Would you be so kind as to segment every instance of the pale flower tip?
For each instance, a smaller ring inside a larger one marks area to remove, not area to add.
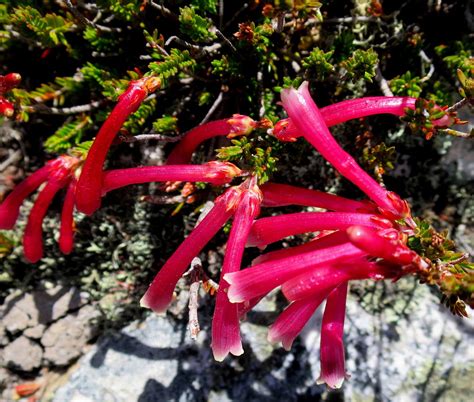
[[[334,389],[340,389],[342,386],[344,382],[345,378],[345,376],[339,377],[341,376],[335,376],[331,375],[329,376],[324,376],[323,378],[322,374],[316,381],[318,385],[322,384],[326,384],[329,388]]]
[[[239,356],[243,354],[244,352],[242,345],[239,338],[239,341],[237,342],[233,345],[227,348],[216,347],[212,346],[212,349],[214,360],[221,362],[229,355],[229,353],[235,356]]]
[[[140,303],[140,307],[145,308],[151,309],[153,311],[159,316],[163,317],[166,316],[166,308],[163,308],[153,307],[149,301],[146,294],[140,299],[139,305]]]

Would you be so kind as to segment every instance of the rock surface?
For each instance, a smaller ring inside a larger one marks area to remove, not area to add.
[[[43,352],[42,347],[24,336],[21,336],[6,346],[3,351],[3,364],[8,367],[23,371],[30,371],[39,368],[41,364]]]
[[[464,320],[451,316],[428,289],[408,280],[402,280],[398,283],[379,283],[368,286],[355,285],[348,303],[345,337],[347,349],[347,369],[352,375],[340,391],[327,392],[324,386],[315,385],[315,380],[319,375],[319,331],[321,312],[317,312],[288,353],[281,348],[267,343],[265,329],[275,318],[275,303],[266,301],[247,317],[248,321],[243,328],[245,354],[238,358],[228,358],[221,364],[213,361],[209,345],[209,317],[211,311],[207,304],[200,309],[201,331],[197,342],[189,341],[185,321],[151,315],[142,323],[134,323],[113,336],[106,336],[84,357],[66,385],[57,390],[53,401],[129,402],[134,401],[282,401],[311,400],[391,401],[470,401],[474,390],[471,379],[474,374],[472,343],[474,339],[474,326],[471,319]]]

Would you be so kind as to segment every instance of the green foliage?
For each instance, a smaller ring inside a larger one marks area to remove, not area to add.
[[[238,166],[245,166],[252,172],[257,175],[259,184],[262,184],[269,180],[272,174],[276,169],[276,163],[278,159],[273,154],[272,147],[268,146],[264,148],[257,146],[258,140],[254,138],[249,139],[249,138],[245,136],[239,139],[235,139],[231,140],[232,145],[230,146],[221,148],[217,150],[217,159],[224,161],[231,161],[240,165]]]
[[[196,65],[196,61],[192,58],[187,50],[182,51],[177,49],[171,49],[169,56],[163,56],[162,61],[153,62],[148,65],[149,68],[154,75],[159,76],[162,80],[162,85],[165,84],[168,79],[176,75],[180,72],[184,70],[188,69],[192,70]]]
[[[376,52],[372,49],[365,50],[357,49],[352,55],[351,57],[342,62],[342,66],[346,69],[346,73],[349,78],[357,80],[362,78],[367,81],[372,82],[373,76],[374,78],[376,74],[375,70],[377,66],[378,62],[378,56]]]
[[[98,5],[112,13],[120,19],[130,22],[137,19],[139,13],[143,4],[143,0],[122,0],[118,1],[114,0],[98,0],[97,3]]]
[[[324,79],[330,72],[334,71],[334,66],[329,62],[333,55],[334,51],[330,51],[326,52],[319,48],[314,48],[308,56],[302,62],[303,67],[307,69],[311,73],[315,74],[318,79]]]
[[[401,96],[408,96],[418,98],[422,91],[422,82],[420,77],[414,76],[412,78],[412,73],[409,71],[400,76],[395,78],[391,80],[389,84],[392,91],[394,95]]]
[[[474,73],[474,58],[472,55],[472,49],[468,47],[468,43],[464,44],[464,43],[460,41],[455,41],[452,46],[440,45],[435,48],[436,53],[443,58],[443,60],[451,71],[455,71],[459,69],[465,74],[469,76]]]
[[[191,0],[191,5],[195,7],[197,9],[204,12],[209,12],[215,14],[217,10],[217,8],[218,0]]]
[[[92,121],[89,116],[80,116],[71,122],[67,122],[60,127],[54,134],[47,138],[44,144],[46,151],[53,153],[64,153],[78,143],[82,138],[86,129],[92,125]]]
[[[130,116],[124,124],[123,129],[127,131],[128,133],[134,135],[138,134],[142,132],[142,128],[155,111],[157,102],[156,98],[155,98],[141,104],[137,111]]]
[[[156,133],[162,133],[177,132],[178,130],[177,123],[178,119],[176,117],[172,116],[164,116],[160,118],[159,118],[153,122],[153,131]]]
[[[403,121],[407,122],[409,127],[415,135],[423,135],[426,139],[430,139],[435,134],[435,128],[433,121],[441,118],[447,114],[445,112],[436,107],[434,102],[419,98],[416,102],[414,110],[408,109],[406,110],[406,114],[402,118]]]
[[[369,169],[375,170],[376,175],[380,175],[385,173],[385,172],[394,168],[394,164],[396,157],[396,152],[395,147],[391,146],[391,148],[382,142],[382,143],[369,147],[365,147],[363,151],[363,160]]]
[[[215,33],[211,32],[212,23],[209,19],[202,17],[196,13],[196,9],[192,6],[187,6],[180,9],[180,13],[179,17],[180,27],[181,32],[185,34],[194,41],[199,42],[206,42],[215,39],[216,37]]]
[[[65,34],[74,28],[73,20],[70,16],[66,19],[59,15],[52,13],[48,13],[43,16],[37,9],[30,6],[25,7],[19,7],[15,9],[10,20],[14,27],[27,37],[39,41],[44,47],[53,47],[62,45],[69,49],[71,48],[66,38]]]
[[[117,40],[118,38],[114,35],[112,35],[108,32],[104,32],[97,29],[91,26],[87,26],[84,30],[83,35],[84,39],[89,42],[92,47],[96,50],[101,52],[105,52],[120,49],[117,45]]]

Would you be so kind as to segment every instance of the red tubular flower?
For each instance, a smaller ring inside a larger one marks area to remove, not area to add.
[[[212,347],[214,358],[218,361],[223,361],[229,352],[230,353],[237,356],[242,354],[243,352],[239,331],[239,323],[238,306],[229,302],[227,295],[228,284],[222,277],[228,273],[236,272],[240,269],[242,257],[244,250],[247,236],[250,230],[254,219],[259,213],[262,196],[255,182],[255,177],[249,181],[249,188],[243,191],[235,214],[226,249],[221,275],[212,324]]]
[[[33,173],[18,185],[14,189],[6,198],[0,206],[0,229],[9,230],[13,228],[18,218],[20,208],[24,200],[43,183],[48,179],[51,167],[51,163],[47,163],[45,166]]]
[[[248,135],[256,126],[256,122],[248,116],[235,114],[231,118],[218,120],[203,124],[190,130],[175,147],[167,159],[167,164],[186,164],[190,162],[192,155],[199,145],[206,140],[218,136],[226,136],[229,138],[242,135]]]
[[[343,263],[314,267],[284,283],[281,288],[282,292],[289,301],[295,301],[309,298],[316,293],[337,287],[340,283],[352,280],[359,280],[372,278],[375,279],[380,279],[393,276],[393,268],[385,266],[359,258],[351,260],[348,260]]]
[[[236,176],[241,175],[241,170],[231,163],[227,162],[221,162],[213,161],[200,165],[177,165],[151,166],[104,171],[102,193],[104,194],[108,192],[128,185],[162,181],[208,182],[215,185],[222,185],[230,182]]]
[[[325,289],[317,293],[313,294],[311,298],[306,299],[293,302],[280,314],[275,322],[270,326],[267,338],[269,342],[274,343],[281,342],[283,347],[289,352],[294,341],[308,321],[322,302],[328,295],[331,289],[327,290]]]
[[[277,207],[291,205],[311,206],[341,212],[376,212],[376,208],[368,202],[364,201],[356,201],[328,193],[284,184],[272,183],[268,182],[260,187],[264,197],[262,205],[266,207]]]
[[[309,94],[308,87],[308,82],[304,82],[297,91],[293,88],[283,90],[281,94],[282,102],[289,116],[297,128],[305,137],[321,154],[328,161],[345,177],[356,185],[384,211],[398,218],[404,218],[409,212],[405,211],[406,204],[401,209],[400,206],[404,202],[399,197],[383,188],[370,176],[362,169],[352,157],[341,148],[329,131],[319,110]]]
[[[331,388],[336,389],[341,387],[346,376],[343,337],[346,303],[348,284],[344,283],[332,291],[327,299],[321,329],[320,351],[321,373],[317,382],[318,384],[325,383]]]
[[[0,97],[0,115],[2,115],[6,117],[10,117],[13,116],[14,112],[14,108],[13,104],[1,96]]]
[[[204,218],[194,229],[168,260],[155,277],[147,291],[140,301],[141,306],[151,309],[158,313],[164,313],[172,299],[174,289],[178,281],[190,264],[193,258],[197,256],[207,243],[233,214],[237,206],[241,191],[236,188],[232,187],[216,199],[213,207]]]
[[[255,222],[249,235],[247,245],[260,248],[289,236],[303,233],[327,230],[333,230],[346,229],[351,226],[355,225],[359,225],[377,228],[388,228],[392,227],[391,222],[377,215],[361,213],[331,212],[304,212],[276,216],[259,219]]]
[[[64,187],[69,179],[68,175],[69,171],[65,169],[61,171],[56,171],[53,178],[50,177],[44,188],[40,192],[30,212],[24,233],[23,240],[24,254],[26,259],[34,264],[42,258],[43,254],[42,229],[42,224],[47,211],[54,197],[59,190]]]
[[[230,284],[228,292],[229,300],[234,303],[240,303],[257,297],[266,294],[278,286],[312,267],[334,263],[362,256],[367,254],[348,242],[340,245],[310,252],[273,261],[268,261],[251,267],[238,272],[224,275],[224,279]]]
[[[399,240],[399,232],[394,230],[385,231],[375,230],[371,228],[359,226],[354,226],[347,229],[347,233],[351,242],[359,248],[363,250],[372,256],[383,258],[390,262],[401,265],[414,265],[422,268],[428,265],[424,262],[419,255],[410,249]]]
[[[8,92],[19,85],[21,81],[21,75],[17,73],[10,73],[4,76],[0,76],[0,95],[2,95],[7,92]]]
[[[118,102],[100,129],[90,149],[77,185],[76,198],[76,205],[79,210],[89,215],[99,208],[101,202],[102,188],[102,172],[107,153],[118,131],[129,116],[136,111],[147,95],[157,89],[160,85],[160,80],[155,77],[146,77],[131,82],[126,91],[119,97]]]
[[[354,119],[381,114],[391,114],[397,116],[404,116],[407,109],[415,110],[417,98],[407,97],[389,97],[381,96],[379,97],[368,97],[344,101],[321,108],[320,111],[326,125],[329,127]],[[273,135],[281,141],[288,142],[293,142],[303,135],[298,129],[291,119],[281,119],[275,126],[273,130]],[[449,125],[450,119],[447,115],[439,119],[434,121],[433,124],[440,127]]]
[[[59,245],[61,252],[67,255],[71,253],[73,247],[74,239],[74,223],[73,214],[75,202],[75,197],[76,179],[72,178],[69,183],[63,205],[61,216],[61,220],[59,241]]]
[[[260,264],[264,262],[277,260],[282,258],[299,255],[304,253],[338,245],[348,242],[348,237],[345,231],[337,231],[312,240],[303,244],[296,246],[273,251],[261,255],[252,261],[252,265]]]

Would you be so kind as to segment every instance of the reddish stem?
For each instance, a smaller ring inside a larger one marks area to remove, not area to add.
[[[75,195],[76,181],[73,177],[69,183],[64,201],[62,210],[61,215],[61,221],[59,241],[59,245],[60,249],[64,254],[68,254],[72,251],[74,239],[74,222],[73,215],[75,200]]]
[[[146,77],[136,81],[132,81],[127,89],[119,98],[118,102],[100,129],[90,149],[77,185],[76,198],[76,205],[79,210],[89,215],[99,208],[101,202],[102,170],[109,149],[118,131],[129,116],[136,111],[147,95],[159,85],[155,78]]]
[[[0,206],[0,229],[7,230],[12,229],[18,217],[20,208],[24,200],[43,183],[47,180],[50,173],[50,165],[48,164],[33,173],[19,184],[13,190],[6,198]]]

